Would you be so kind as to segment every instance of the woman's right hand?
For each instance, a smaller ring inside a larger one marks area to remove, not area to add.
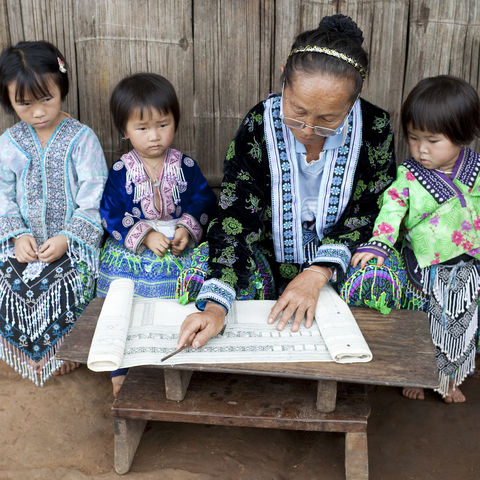
[[[225,309],[221,306],[212,302],[207,302],[204,310],[188,315],[182,324],[179,335],[178,344],[179,348],[186,345],[192,345],[193,348],[199,348],[207,343],[210,338],[216,335],[223,329],[225,321],[226,313]]]
[[[159,257],[163,257],[171,245],[171,240],[163,234],[152,230],[145,237],[143,241],[144,245],[148,248]]]
[[[35,238],[31,235],[22,235],[20,238],[13,239],[15,256],[18,262],[22,263],[26,263],[33,262],[38,260],[37,252],[38,248]]]

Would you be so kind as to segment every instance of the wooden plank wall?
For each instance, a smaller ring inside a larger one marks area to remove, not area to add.
[[[402,101],[418,80],[426,76],[446,73],[463,77],[479,90],[480,6],[476,0],[324,0],[0,0],[0,47],[23,40],[45,39],[54,43],[62,50],[71,66],[71,90],[64,109],[93,128],[99,136],[109,161],[115,160],[126,148],[109,119],[108,100],[113,87],[122,77],[138,71],[151,71],[163,74],[174,84],[180,100],[182,117],[175,144],[198,160],[212,185],[218,185],[222,174],[223,155],[239,123],[249,108],[273,91],[278,91],[281,69],[296,33],[316,27],[324,15],[342,13],[351,16],[364,32],[365,46],[370,56],[370,72],[363,96],[390,111],[395,126],[398,160],[403,159],[408,152],[399,128],[399,112]],[[16,120],[12,116],[1,114],[0,125],[2,131]]]

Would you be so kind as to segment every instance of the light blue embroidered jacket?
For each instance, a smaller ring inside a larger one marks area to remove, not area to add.
[[[99,206],[108,172],[103,152],[99,140],[92,130],[75,119],[69,117],[62,120],[43,151],[33,128],[24,122],[19,122],[0,136],[0,252],[6,255],[11,247],[11,239],[24,234],[29,234],[34,237],[39,247],[49,238],[61,234],[66,235],[69,245],[68,254],[75,259],[87,262],[90,268],[96,272],[98,267],[98,257],[103,231],[100,220]]]

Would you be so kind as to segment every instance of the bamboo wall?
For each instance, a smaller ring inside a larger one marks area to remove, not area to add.
[[[65,110],[93,128],[98,135],[110,162],[119,156],[124,147],[109,118],[108,101],[113,87],[122,77],[138,71],[150,71],[164,74],[174,85],[180,100],[182,118],[174,145],[196,158],[212,184],[217,185],[221,178],[223,155],[238,125],[248,109],[271,92],[279,90],[279,76],[294,37],[301,31],[315,27],[324,15],[342,13],[351,16],[364,32],[365,46],[370,56],[370,70],[364,97],[390,111],[397,136],[397,155],[400,160],[406,155],[406,146],[399,129],[399,112],[402,100],[418,80],[426,76],[446,73],[463,77],[479,89],[480,2],[475,0],[141,0],[0,0],[0,47],[23,40],[45,39],[57,45],[71,65],[71,91],[66,101]],[[0,119],[0,127],[2,131],[16,120],[4,113]]]

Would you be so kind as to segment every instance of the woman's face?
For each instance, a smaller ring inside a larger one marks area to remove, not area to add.
[[[323,145],[324,137],[315,134],[310,126],[320,126],[335,130],[342,124],[347,114],[353,105],[352,98],[354,94],[354,80],[321,73],[311,74],[302,72],[295,75],[292,82],[284,86],[283,101],[283,116],[298,120],[308,125],[301,129],[290,129],[296,140],[308,147],[316,144]]]

